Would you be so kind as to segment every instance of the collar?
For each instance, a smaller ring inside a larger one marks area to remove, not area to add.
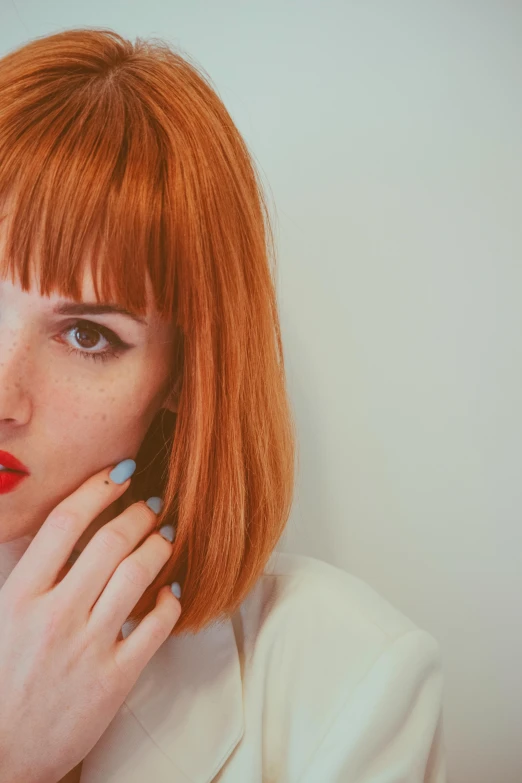
[[[244,731],[243,699],[240,661],[232,618],[211,624],[197,634],[184,634],[167,639],[148,663],[113,720],[96,745],[83,761],[80,783],[132,783],[149,779],[157,783],[210,783],[242,738]]]

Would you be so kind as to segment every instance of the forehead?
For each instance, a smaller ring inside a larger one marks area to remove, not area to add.
[[[157,310],[155,294],[161,298],[161,294],[153,287],[147,265],[137,259],[133,268],[132,253],[124,261],[117,259],[118,272],[111,263],[110,250],[94,259],[91,242],[84,242],[80,256],[68,262],[68,256],[62,252],[57,267],[51,255],[50,260],[50,275],[42,275],[41,259],[46,257],[45,253],[41,254],[38,240],[31,244],[26,262],[16,257],[16,249],[11,258],[7,257],[7,242],[11,227],[15,232],[20,229],[11,222],[15,219],[15,211],[10,196],[0,203],[0,288],[5,283],[14,286],[25,302],[27,296],[33,298],[31,303],[46,310],[59,302],[101,304],[121,307],[147,321],[140,328],[151,331],[150,338],[167,341],[178,335],[174,312]],[[22,290],[23,268],[26,276],[26,287]],[[145,307],[138,310],[135,303],[142,300]],[[93,272],[97,276],[96,286],[92,276]],[[39,229],[34,233],[37,238],[40,234]],[[162,288],[167,283],[163,279]]]
[[[48,296],[40,294],[39,283],[41,271],[39,253],[37,247],[33,254],[29,285],[29,290],[25,292],[33,299],[40,299],[53,304],[59,301],[71,301],[61,288],[59,280]],[[82,269],[77,274],[80,290],[80,300],[84,302],[109,304],[125,306],[124,302],[119,302],[115,300],[107,301],[101,296],[97,298],[91,266],[91,257],[87,255]],[[7,232],[6,221],[0,221],[0,282],[4,281],[14,288],[22,288],[18,276],[14,280],[6,275],[3,264]],[[145,316],[149,322],[160,321],[160,316],[156,308],[153,290],[149,274],[145,271],[144,284],[147,311]],[[98,271],[98,291],[101,292],[105,266],[105,262],[102,258]],[[132,276],[132,267],[127,273]],[[131,285],[132,280],[128,279]]]
[[[81,274],[81,297],[82,301],[92,302],[98,302],[91,270],[90,259],[88,259]],[[159,317],[155,304],[152,286],[149,275],[146,272],[144,280],[147,306],[147,317]],[[52,299],[63,299],[64,297],[58,291],[52,293]],[[100,267],[101,271],[97,277],[103,278],[104,262]],[[124,304],[120,302],[112,301],[111,304]],[[104,300],[99,299],[100,303],[109,303]],[[33,277],[32,286],[37,286]],[[129,270],[129,274],[132,274],[132,270]],[[98,283],[101,283],[99,278]],[[100,290],[100,285],[97,286]]]
[[[163,318],[156,308],[150,280],[146,280],[146,289],[147,307],[146,312],[137,313],[127,305],[114,299],[106,300],[100,293],[100,298],[97,297],[90,269],[86,268],[81,276],[82,281],[79,299],[73,299],[61,292],[59,285],[47,295],[40,293],[37,276],[33,273],[31,276],[29,290],[24,290],[20,281],[5,277],[0,271],[0,289],[4,287],[4,294],[8,299],[14,299],[18,297],[22,300],[28,300],[28,306],[33,307],[41,305],[45,308],[57,305],[76,304],[85,304],[92,305],[91,313],[102,315],[121,312],[135,316],[136,322],[146,327],[166,323],[168,319]],[[75,310],[64,310],[63,314],[73,315]],[[96,305],[103,305],[106,309],[98,309]]]

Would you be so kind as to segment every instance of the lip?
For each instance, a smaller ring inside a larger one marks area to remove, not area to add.
[[[0,495],[13,491],[28,475],[28,474],[20,472],[16,472],[0,471]]]
[[[23,474],[29,474],[30,472],[28,468],[14,456],[8,452],[0,450],[0,465]],[[0,477],[3,475],[0,473]]]

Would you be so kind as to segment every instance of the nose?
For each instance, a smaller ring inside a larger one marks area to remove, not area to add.
[[[31,401],[30,390],[34,388],[34,383],[31,383],[31,370],[32,362],[30,346],[18,335],[13,334],[13,330],[2,329],[0,325],[0,434],[5,424],[25,424],[31,415]]]

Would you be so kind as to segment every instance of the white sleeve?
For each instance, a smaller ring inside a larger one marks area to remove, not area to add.
[[[442,678],[439,649],[432,637],[423,631],[415,630],[401,636],[386,648],[366,675],[359,683],[332,722],[312,757],[298,783],[446,783],[446,774],[442,724]]]

